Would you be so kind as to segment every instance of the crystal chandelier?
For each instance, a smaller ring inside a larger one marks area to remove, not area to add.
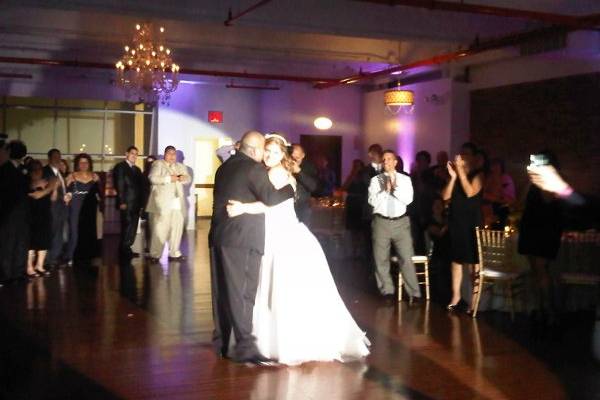
[[[147,104],[155,104],[158,100],[163,104],[167,104],[172,93],[176,90],[179,80],[178,74],[180,67],[174,63],[171,57],[171,50],[165,46],[162,35],[166,31],[162,26],[156,31],[151,23],[136,24],[136,31],[133,38],[133,43],[124,47],[124,54],[116,64],[118,85],[124,89],[128,97],[133,97]]]
[[[384,102],[386,107],[391,113],[395,115],[402,111],[410,114],[414,109],[414,92],[409,90],[401,90],[399,83],[396,88],[388,90],[384,92]]]

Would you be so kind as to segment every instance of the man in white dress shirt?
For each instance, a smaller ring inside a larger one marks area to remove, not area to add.
[[[181,261],[185,259],[180,250],[180,246],[184,225],[184,220],[186,213],[186,205],[183,185],[190,183],[191,179],[186,166],[177,162],[177,154],[174,146],[166,146],[164,156],[164,160],[154,160],[149,177],[152,187],[146,210],[150,215],[151,235],[150,260],[157,263],[164,249],[165,242],[168,242],[169,252],[169,261]]]
[[[370,182],[369,189],[369,203],[373,208],[372,235],[373,253],[376,266],[375,276],[380,293],[392,302],[395,288],[390,272],[390,252],[392,243],[400,259],[400,271],[402,275],[406,290],[410,297],[410,300],[421,297],[412,257],[414,253],[411,232],[410,219],[406,213],[407,207],[413,200],[413,189],[410,177],[396,171],[398,160],[396,154],[390,150],[385,150],[383,154],[383,172],[373,177]]]

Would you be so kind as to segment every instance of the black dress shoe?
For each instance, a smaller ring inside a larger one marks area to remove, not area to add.
[[[184,261],[186,260],[185,256],[181,255],[177,257],[173,257],[169,256],[168,259],[170,261]]]
[[[382,296],[384,304],[390,306],[396,304],[397,302],[396,296],[393,294],[387,294],[389,295],[384,295]]]
[[[421,297],[409,296],[408,303],[409,301],[409,305],[417,304],[421,302],[422,300],[422,298]]]
[[[262,366],[278,366],[279,364],[274,360],[268,358],[261,355],[256,355],[254,356],[245,358],[238,360],[241,363],[247,363]]]

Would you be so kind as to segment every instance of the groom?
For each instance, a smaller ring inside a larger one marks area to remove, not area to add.
[[[263,135],[256,131],[249,131],[243,135],[239,151],[219,167],[215,176],[213,211],[209,236],[209,242],[211,261],[211,280],[214,329],[213,343],[218,354],[242,362],[260,363],[266,360],[258,351],[252,331],[252,322],[254,302],[257,290],[261,259],[264,250],[265,232],[265,214],[243,214],[229,219],[226,209],[229,199],[249,203],[260,201],[269,207],[278,204],[294,196],[293,188],[288,185],[279,190],[275,189],[269,180],[266,168],[262,164],[265,140]],[[233,354],[228,354],[228,346],[232,329],[235,336],[236,343]]]

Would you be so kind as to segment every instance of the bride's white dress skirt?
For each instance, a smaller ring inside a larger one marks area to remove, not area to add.
[[[263,355],[288,365],[295,365],[310,361],[347,361],[359,359],[369,354],[368,348],[370,344],[365,334],[358,326],[348,311],[339,294],[329,268],[326,258],[318,241],[305,225],[297,221],[292,199],[272,208],[266,213],[266,245],[261,270],[253,317],[253,329],[259,350]]]

